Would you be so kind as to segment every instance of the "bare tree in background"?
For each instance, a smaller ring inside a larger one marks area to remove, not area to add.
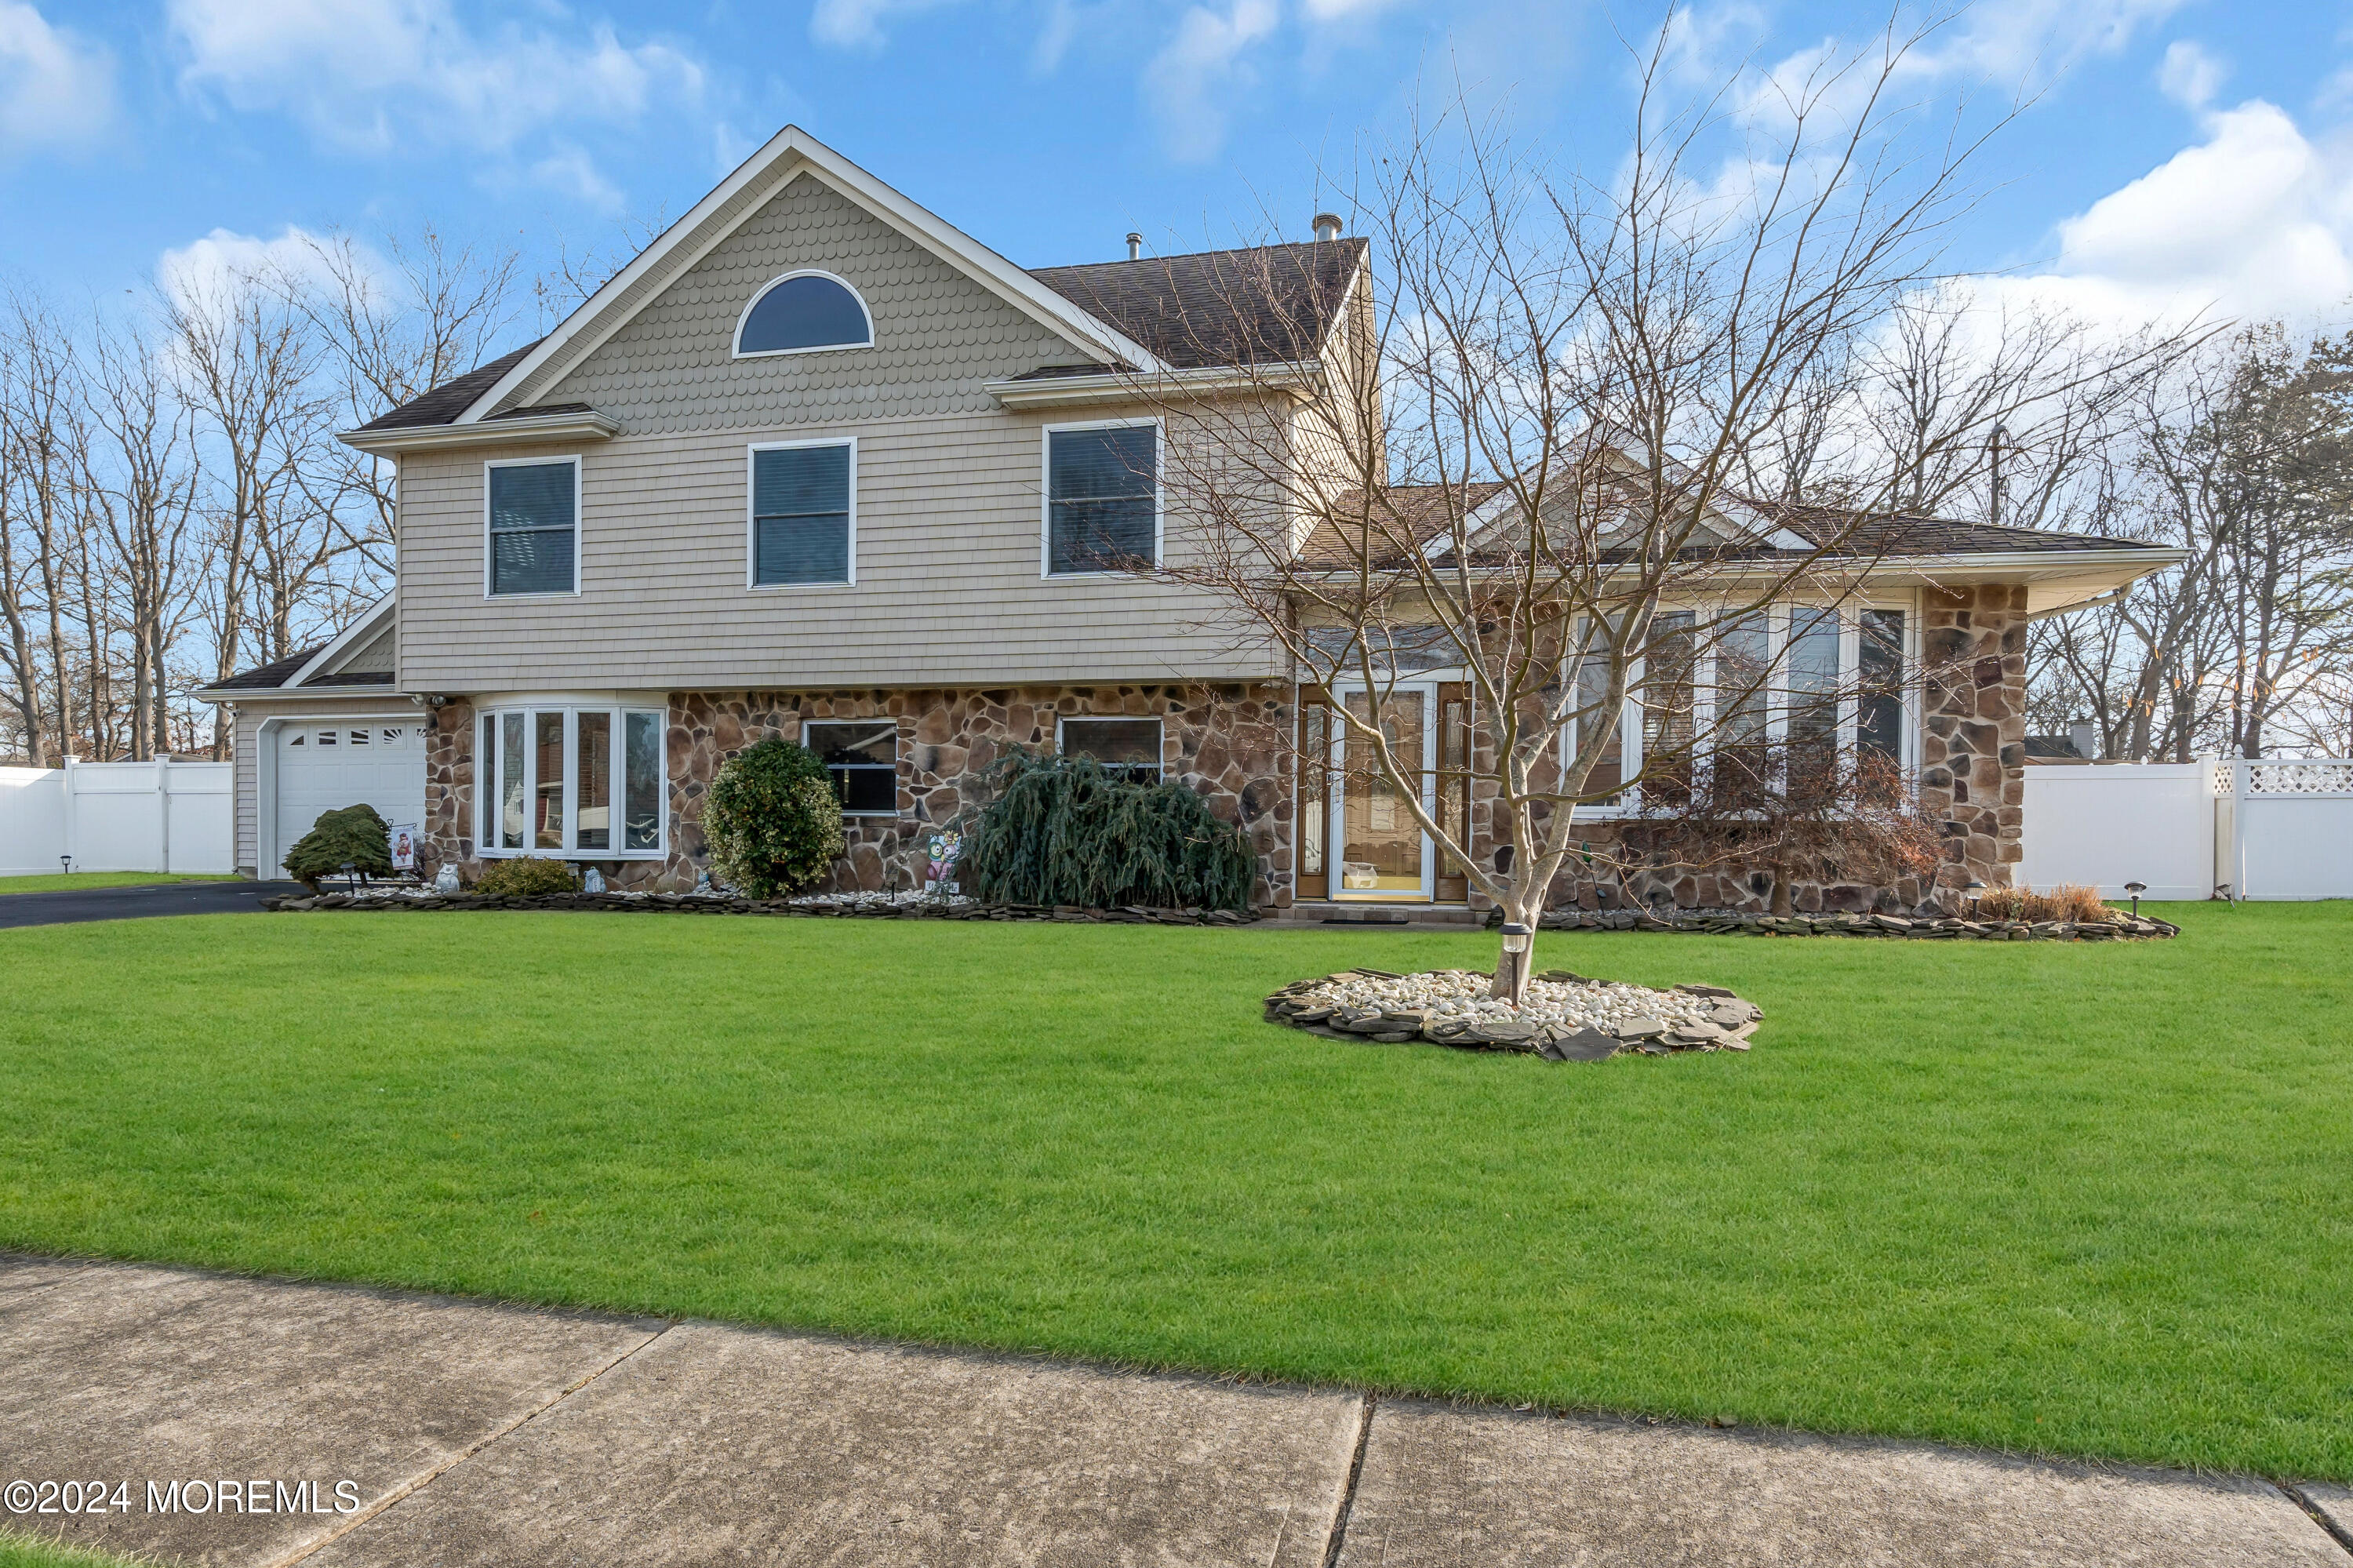
[[[1758,503],[1749,493],[1820,443],[1825,409],[1879,406],[1890,397],[1862,344],[1929,281],[1939,238],[1970,205],[1960,178],[1974,143],[1897,144],[1890,94],[1918,39],[1891,32],[1867,48],[1767,87],[1771,109],[1744,123],[1734,162],[1754,176],[1728,192],[1697,150],[1720,123],[1704,112],[1658,117],[1668,70],[1665,41],[1638,62],[1642,90],[1629,158],[1608,185],[1550,176],[1467,122],[1419,132],[1377,162],[1355,208],[1373,241],[1373,289],[1327,358],[1297,322],[1267,321],[1261,300],[1299,298],[1298,280],[1234,276],[1213,312],[1170,323],[1164,336],[1209,363],[1244,362],[1246,385],[1218,402],[1139,375],[1135,389],[1165,417],[1169,516],[1186,529],[1151,575],[1208,595],[1232,635],[1274,642],[1311,689],[1359,688],[1321,708],[1359,786],[1378,789],[1508,921],[1532,926],[1583,833],[1578,807],[1612,800],[1741,739],[1749,715],[1791,705],[1775,657],[1742,676],[1736,653],[1784,604],[1831,613],[1852,596],[1928,475],[1965,463],[2003,403],[1946,407],[1912,434],[1907,463],[1850,476],[1838,510]],[[1438,803],[1424,802],[1419,737],[1393,720],[1398,683],[1433,667],[1460,670],[1473,728],[1466,755],[1441,762]],[[1624,769],[1620,719],[1630,694],[1644,694],[1642,768]],[[1266,268],[1349,265],[1322,244],[1271,253]],[[1718,672],[1708,703],[1685,699],[1699,667]],[[1509,852],[1473,858],[1472,821]],[[1310,737],[1302,794],[1313,796],[1321,743]],[[1799,707],[1841,700],[1827,686],[1794,694]],[[2074,389],[2055,368],[2040,384],[2044,397]]]
[[[211,480],[202,504],[215,569],[208,581],[205,612],[221,680],[234,673],[248,646],[265,662],[289,652],[293,613],[328,547],[320,539],[325,529],[305,524],[297,475],[303,444],[326,426],[325,402],[311,379],[313,348],[302,315],[250,275],[229,275],[185,281],[164,304],[187,402],[198,416]],[[225,755],[226,737],[219,737],[215,755]]]
[[[6,414],[6,437],[16,471],[16,505],[46,625],[46,653],[52,673],[51,705],[46,716],[58,756],[69,747],[78,731],[74,683],[68,676],[67,633],[73,611],[69,590],[76,514],[70,446],[73,439],[74,366],[69,337],[47,302],[19,291],[9,298],[8,333],[14,369]]]
[[[386,235],[381,258],[345,234],[308,241],[308,266],[279,265],[267,281],[308,326],[312,370],[330,387],[330,423],[338,430],[355,427],[494,357],[492,346],[513,323],[519,260],[515,252],[453,243],[430,228],[412,240]],[[295,471],[316,514],[330,519],[342,546],[357,556],[369,579],[381,580],[393,571],[396,511],[392,464],[329,440]]]
[[[113,327],[100,321],[93,330],[88,390],[94,451],[86,451],[82,485],[104,528],[115,576],[121,583],[132,653],[131,758],[146,759],[171,748],[169,660],[192,609],[189,591],[197,566],[192,547],[192,519],[200,477],[195,456],[191,415],[180,399],[156,342],[137,325]]]
[[[2079,717],[2095,724],[2104,755],[2131,760],[2187,759],[2208,748],[2259,757],[2275,722],[2311,697],[2327,705],[2332,683],[2353,665],[2353,339],[2322,336],[2299,348],[2276,323],[2250,326],[2211,343],[2136,393],[2129,423],[2103,454],[2099,479],[2080,499],[2080,513],[2096,527],[2179,546],[2189,554],[2183,566],[2140,583],[2114,603],[2036,627],[2033,651],[2036,716],[2053,729]]]

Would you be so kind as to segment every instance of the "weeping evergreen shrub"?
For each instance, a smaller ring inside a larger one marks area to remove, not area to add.
[[[1255,858],[1240,828],[1217,819],[1198,794],[1178,783],[1141,784],[1117,778],[1090,758],[1045,757],[1016,749],[990,770],[993,800],[969,822],[956,872],[965,892],[986,901],[1105,908],[1126,906],[1246,909],[1255,872]]]

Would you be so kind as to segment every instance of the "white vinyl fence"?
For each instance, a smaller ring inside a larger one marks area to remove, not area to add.
[[[72,870],[227,874],[234,872],[234,764],[226,762],[180,762],[160,759],[153,762],[74,763],[59,769],[0,768],[0,874],[51,874],[66,869],[59,857],[70,855]]]
[[[2150,899],[2205,899],[2224,887],[2235,898],[2277,900],[2353,897],[2353,759],[2295,761],[2219,759],[2188,764],[2030,765],[2025,770],[2021,881],[2038,888],[2068,882],[2096,886],[2105,897],[2121,898],[2127,882],[2144,882]]]

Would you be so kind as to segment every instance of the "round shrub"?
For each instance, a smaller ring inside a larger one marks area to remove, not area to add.
[[[580,891],[581,881],[570,866],[562,861],[538,857],[497,860],[488,866],[475,885],[474,892],[486,896],[528,897]]]
[[[802,746],[772,736],[731,758],[720,769],[703,805],[703,826],[710,845],[713,875],[749,897],[766,898],[796,893],[823,879],[844,851],[840,800],[820,759]]]
[[[363,877],[392,875],[388,822],[370,806],[364,803],[321,813],[311,830],[288,849],[283,863],[289,874],[316,893],[322,879],[342,874],[347,863]]]

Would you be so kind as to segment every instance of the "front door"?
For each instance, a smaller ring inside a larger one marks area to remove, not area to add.
[[[1382,771],[1373,740],[1350,726],[1340,726],[1338,767],[1331,800],[1331,842],[1336,850],[1331,895],[1345,899],[1384,901],[1428,901],[1433,894],[1433,847],[1419,827],[1407,800]],[[1431,712],[1436,688],[1425,684],[1395,686],[1383,699],[1379,724],[1392,756],[1418,771],[1421,800],[1427,807],[1432,796],[1435,730]],[[1362,720],[1372,713],[1373,696],[1361,689],[1341,694],[1351,714]]]

